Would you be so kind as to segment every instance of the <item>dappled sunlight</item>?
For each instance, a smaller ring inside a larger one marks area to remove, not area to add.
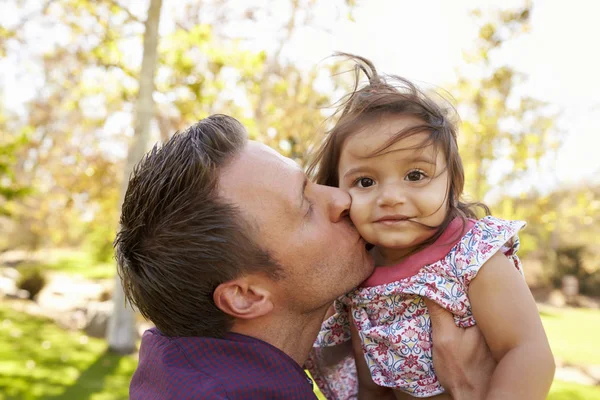
[[[63,330],[47,319],[32,316],[13,310],[8,303],[1,303],[0,311],[0,392],[11,398],[26,399],[40,398],[73,399],[87,398],[100,399],[107,395],[112,399],[128,399],[128,383],[136,365],[136,356],[121,357],[106,352],[106,343],[102,340],[88,337],[78,332],[71,332]]]

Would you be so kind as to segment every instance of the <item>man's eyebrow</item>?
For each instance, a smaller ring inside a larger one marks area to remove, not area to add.
[[[302,186],[302,188],[300,192],[300,207],[298,208],[302,208],[303,205],[305,200],[305,191],[308,183],[308,179],[306,175],[304,175]]]

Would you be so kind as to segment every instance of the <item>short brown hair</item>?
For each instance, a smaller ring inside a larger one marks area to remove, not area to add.
[[[489,208],[481,203],[468,203],[461,200],[464,187],[464,171],[461,158],[458,151],[456,124],[451,117],[454,112],[454,107],[444,108],[407,79],[391,75],[380,75],[373,64],[367,58],[345,53],[339,53],[335,55],[347,57],[354,62],[355,84],[354,90],[346,96],[334,115],[339,117],[335,125],[326,135],[308,169],[308,173],[318,184],[339,187],[338,166],[343,145],[347,138],[363,129],[369,124],[376,123],[380,117],[399,115],[417,117],[422,123],[409,129],[399,132],[380,148],[375,151],[373,155],[382,152],[401,139],[419,132],[429,132],[429,137],[423,145],[433,144],[444,153],[449,179],[447,216],[434,235],[423,246],[435,241],[452,220],[456,217],[464,218],[476,218],[476,209],[480,208],[489,215]],[[368,83],[358,87],[362,73],[367,77]]]
[[[246,272],[263,272],[275,278],[279,268],[270,255],[250,238],[253,228],[246,223],[235,206],[224,201],[218,194],[218,179],[220,170],[245,146],[248,137],[244,128],[236,119],[223,115],[213,115],[195,124],[183,132],[177,133],[162,146],[156,145],[135,168],[126,191],[120,222],[121,227],[115,241],[118,270],[127,299],[164,334],[171,336],[205,336],[220,337],[231,328],[232,318],[217,308],[213,300],[213,293],[217,286]]]

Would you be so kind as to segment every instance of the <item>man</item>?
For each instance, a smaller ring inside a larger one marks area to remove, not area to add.
[[[365,248],[365,244],[348,219],[350,197],[340,189],[313,184],[295,163],[266,146],[248,140],[244,127],[232,117],[214,114],[172,138],[161,147],[155,147],[137,166],[129,183],[122,211],[121,230],[115,240],[119,270],[127,297],[157,327],[144,333],[140,351],[140,363],[131,383],[130,399],[313,399],[312,383],[302,368],[328,308],[334,299],[354,288],[373,271],[373,262]],[[493,362],[476,330],[464,331],[454,327],[451,317],[432,309],[436,364],[440,379],[455,399],[477,398],[485,387]]]

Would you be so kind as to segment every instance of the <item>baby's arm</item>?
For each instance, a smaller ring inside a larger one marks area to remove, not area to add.
[[[554,360],[535,302],[525,281],[509,259],[501,253],[497,253],[484,264],[470,285],[468,293],[475,319],[485,338],[492,353],[498,364],[490,382],[487,400],[498,399],[545,399],[553,379],[555,368]]]

